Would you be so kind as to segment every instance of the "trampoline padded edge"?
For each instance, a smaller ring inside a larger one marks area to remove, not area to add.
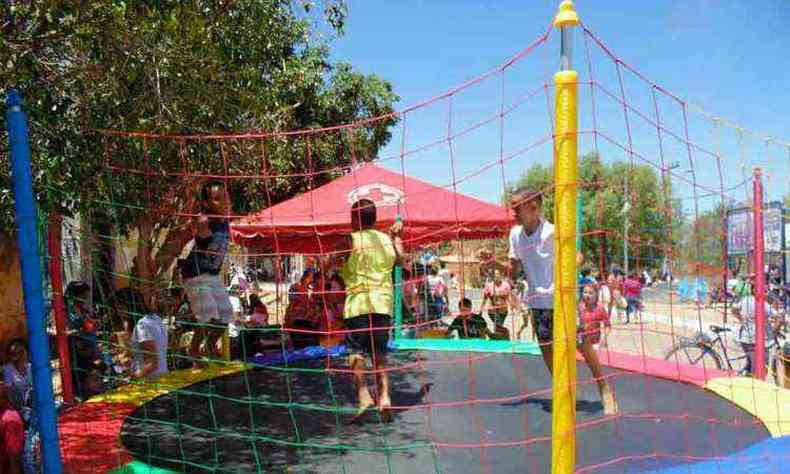
[[[744,377],[724,377],[710,379],[704,386],[704,388],[733,403],[750,413],[762,422],[773,438],[777,438],[790,435],[790,390],[756,379]]]

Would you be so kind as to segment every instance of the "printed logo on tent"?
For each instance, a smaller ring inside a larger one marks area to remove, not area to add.
[[[356,187],[349,192],[347,196],[350,205],[361,199],[368,199],[374,202],[377,207],[381,207],[396,206],[400,203],[404,203],[405,197],[403,191],[394,187],[381,183],[371,183]]]

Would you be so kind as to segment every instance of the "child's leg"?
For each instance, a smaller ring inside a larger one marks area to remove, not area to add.
[[[544,362],[549,372],[553,375],[553,311],[550,309],[543,309],[535,308],[530,311],[532,321],[532,325],[535,337],[539,345]]]
[[[219,328],[213,327],[211,328],[207,328],[208,335],[206,344],[207,348],[206,352],[210,358],[215,359],[222,359],[222,349],[218,347],[218,342],[222,337],[224,330]]]
[[[387,363],[387,358],[385,353],[382,353],[373,355],[374,362],[374,366],[376,370],[376,377],[379,405],[379,409],[383,411],[391,409],[389,378],[389,374],[386,370]]]
[[[205,329],[202,327],[196,327],[193,331],[193,335],[191,340],[189,350],[189,354],[192,359],[192,363],[194,367],[199,367],[201,364],[200,360],[202,356],[201,345],[203,341],[205,334]]]
[[[595,380],[598,385],[599,391],[604,408],[605,415],[615,415],[618,411],[618,406],[612,390],[604,377],[602,366],[594,349],[588,340],[585,337],[583,341],[577,348],[582,354]]]
[[[551,375],[553,376],[553,349],[550,343],[540,343],[540,347],[543,359],[546,366]]]
[[[743,370],[746,375],[752,375],[753,367],[754,344],[742,343],[741,346],[746,360],[745,365]]]
[[[528,328],[529,324],[529,318],[525,310],[522,313],[522,323],[516,334],[516,340],[521,340],[522,333]]]
[[[352,371],[354,380],[358,390],[358,398],[359,408],[356,415],[358,416],[364,413],[366,409],[374,405],[374,401],[368,389],[368,386],[365,380],[364,367],[365,369],[365,361],[364,357],[358,354],[353,354],[349,357],[349,361]]]

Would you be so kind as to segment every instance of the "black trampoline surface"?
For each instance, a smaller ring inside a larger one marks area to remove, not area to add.
[[[367,413],[361,423],[349,423],[357,397],[349,373],[324,371],[327,359],[294,364],[284,371],[282,367],[260,368],[199,383],[158,398],[142,406],[126,419],[121,432],[122,442],[136,459],[151,465],[184,472],[395,473],[550,473],[551,451],[551,379],[539,356],[448,352],[401,352],[391,355],[391,366],[408,368],[392,372],[392,402],[398,409],[392,423],[382,423],[375,412]],[[618,417],[604,417],[598,393],[585,364],[578,364],[579,387],[577,401],[577,470],[599,473],[641,472],[733,453],[770,436],[759,420],[735,405],[697,387],[629,372],[609,370],[620,408]],[[344,361],[332,359],[332,367],[345,369]]]

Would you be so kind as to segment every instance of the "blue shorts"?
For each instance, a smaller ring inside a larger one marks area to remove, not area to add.
[[[641,299],[632,297],[628,297],[627,299],[626,297],[627,303],[627,307],[626,311],[628,315],[638,312],[641,306],[640,300]]]

